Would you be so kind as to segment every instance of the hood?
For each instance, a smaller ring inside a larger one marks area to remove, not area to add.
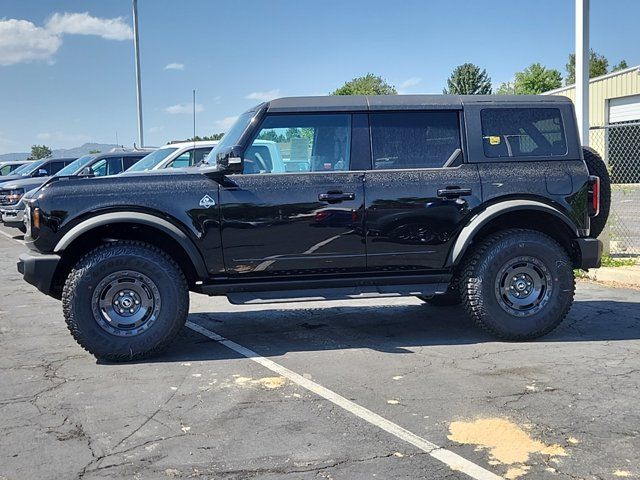
[[[8,182],[12,182],[14,181],[28,179],[32,178],[33,177],[18,175],[9,175],[5,176],[0,176],[0,187],[3,187],[3,184]]]
[[[18,180],[5,182],[0,183],[0,189],[6,190],[7,188],[12,190],[21,188],[27,191],[38,188],[52,177],[27,177],[17,176]]]

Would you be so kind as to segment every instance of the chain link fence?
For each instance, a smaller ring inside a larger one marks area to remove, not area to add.
[[[610,242],[610,254],[618,256],[640,256],[640,122],[629,122],[590,128],[590,146],[598,151],[607,164],[611,177],[612,197],[610,214],[607,227],[603,235],[608,234]]]

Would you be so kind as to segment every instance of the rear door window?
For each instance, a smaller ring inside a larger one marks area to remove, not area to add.
[[[424,112],[374,113],[370,115],[373,162],[373,169],[396,169],[439,168],[450,164],[455,160],[460,158],[461,149],[460,136],[460,127],[458,113],[454,111],[429,111]]]
[[[497,108],[493,109],[482,109],[481,116],[484,155],[491,158],[512,157],[551,156],[563,156],[567,154],[567,144],[560,110],[555,108]]]

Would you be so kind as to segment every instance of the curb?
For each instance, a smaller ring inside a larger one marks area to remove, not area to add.
[[[621,267],[603,267],[595,269],[591,269],[587,272],[584,272],[584,278],[595,281],[602,282],[629,285],[640,288],[640,266]]]

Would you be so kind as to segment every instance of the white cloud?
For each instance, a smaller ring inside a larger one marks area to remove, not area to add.
[[[216,128],[221,131],[226,132],[227,132],[236,121],[238,117],[236,116],[229,116],[217,121],[216,122]]]
[[[402,94],[405,93],[409,89],[418,85],[422,82],[422,79],[418,77],[410,77],[401,83],[398,87],[398,93]]]
[[[148,129],[148,131],[151,133],[156,133],[160,132],[165,129],[164,128],[163,126],[153,126]]]
[[[178,104],[170,106],[165,108],[165,111],[170,114],[193,114],[193,105],[189,103],[183,104]],[[196,103],[195,108],[195,112],[202,112],[204,109],[203,105]]]
[[[55,13],[46,23],[45,28],[52,33],[59,35],[66,34],[89,35],[95,35],[110,40],[128,40],[133,38],[133,32],[131,27],[122,17],[110,18],[101,18],[92,16],[87,12],[82,13]]]
[[[258,91],[250,93],[245,97],[248,99],[263,101],[269,101],[280,96],[280,89],[275,88],[271,90],[262,92]]]
[[[111,40],[127,40],[132,38],[133,34],[131,27],[121,17],[111,18],[104,18],[94,17],[86,13],[55,13],[42,28],[27,20],[11,19],[0,19],[0,66],[7,66],[20,63],[26,63],[40,60],[53,64],[53,57],[63,43],[63,35],[69,34],[92,35]]]
[[[164,70],[184,70],[184,64],[180,63],[168,63],[164,68]]]
[[[54,34],[25,20],[9,19],[8,20],[0,19],[0,65],[4,66],[41,60],[51,61],[52,56],[55,54],[62,44],[61,38]]]

